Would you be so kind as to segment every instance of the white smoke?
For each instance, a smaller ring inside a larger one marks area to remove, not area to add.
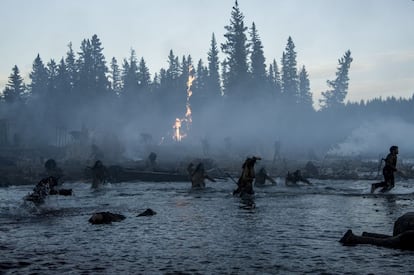
[[[361,126],[352,131],[351,135],[343,142],[328,151],[328,155],[345,156],[378,156],[378,154],[382,154],[386,155],[390,146],[395,145],[399,146],[400,152],[412,153],[413,149],[412,142],[414,139],[414,124],[393,118],[384,118],[369,122],[367,121],[363,122]]]

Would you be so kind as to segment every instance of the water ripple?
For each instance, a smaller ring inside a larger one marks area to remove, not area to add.
[[[23,203],[22,198],[31,190],[31,186],[0,188],[0,248],[3,256],[0,260],[0,273],[13,274],[39,273],[46,274],[66,273],[85,274],[97,273],[112,274],[321,274],[409,274],[414,272],[414,268],[409,264],[414,253],[371,246],[344,247],[338,241],[347,229],[352,228],[357,235],[364,231],[390,234],[396,217],[410,210],[414,196],[411,191],[411,182],[395,187],[394,194],[369,195],[369,181],[350,182],[340,181],[315,181],[314,187],[290,188],[283,186],[273,186],[257,190],[254,209],[242,209],[243,203],[230,195],[235,185],[228,181],[202,191],[191,191],[188,183],[129,183],[113,184],[95,192],[83,183],[66,183],[65,188],[73,188],[75,196],[49,198],[45,204],[39,207]],[[127,216],[124,221],[107,225],[91,225],[87,221],[93,212],[109,211]],[[153,208],[158,214],[150,217],[136,217],[147,208]]]

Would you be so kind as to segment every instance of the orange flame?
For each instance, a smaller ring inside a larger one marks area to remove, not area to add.
[[[190,99],[192,95],[192,89],[191,91],[192,84],[195,79],[195,77],[193,74],[193,70],[194,70],[192,65],[190,65],[189,68],[189,74],[187,82],[187,93],[186,106],[186,110],[185,117],[180,119],[181,118],[176,118],[176,120],[173,126],[174,132],[173,139],[176,141],[181,141],[186,135],[185,133],[181,133],[182,122],[185,122],[188,130],[190,129],[190,125],[192,122],[192,112],[190,103]]]

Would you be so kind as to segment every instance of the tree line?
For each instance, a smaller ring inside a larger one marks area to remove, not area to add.
[[[190,55],[179,57],[171,49],[167,57],[168,67],[162,68],[152,76],[143,57],[138,57],[135,50],[131,49],[129,56],[120,62],[114,57],[108,63],[104,55],[102,43],[97,34],[81,42],[79,50],[76,54],[70,42],[66,55],[59,60],[50,59],[46,64],[39,54],[35,57],[29,77],[31,83],[25,84],[17,65],[13,67],[1,98],[2,116],[27,116],[31,119],[53,118],[52,123],[56,125],[68,125],[68,118],[72,119],[82,112],[83,120],[104,113],[122,113],[123,119],[138,116],[179,117],[183,112],[183,107],[187,99],[186,89],[189,76],[195,77],[192,87],[191,105],[195,116],[211,112],[211,106],[221,105],[223,109],[239,105],[241,114],[248,105],[265,103],[277,114],[282,113],[292,117],[310,116],[323,122],[322,117],[331,114],[335,117],[358,117],[387,113],[405,118],[413,117],[414,94],[410,99],[388,98],[384,100],[380,98],[356,103],[345,102],[348,90],[349,72],[353,59],[349,49],[339,58],[335,78],[327,81],[328,89],[322,93],[319,110],[315,110],[310,85],[309,75],[305,66],[298,68],[297,55],[293,38],[289,36],[279,64],[274,58],[268,65],[265,58],[262,42],[255,22],[248,28],[244,22],[244,17],[236,0],[232,9],[229,24],[225,26],[224,42],[219,45],[213,32],[206,62],[201,59],[195,62]],[[220,52],[224,55],[224,60],[219,59]]]

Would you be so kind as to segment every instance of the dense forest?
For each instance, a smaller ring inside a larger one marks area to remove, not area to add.
[[[243,14],[236,0],[221,44],[212,33],[206,60],[193,60],[190,54],[180,57],[175,55],[173,49],[166,53],[168,66],[151,75],[145,60],[132,49],[124,60],[106,59],[103,53],[103,44],[97,35],[81,41],[79,50],[75,50],[70,42],[67,51],[61,59],[44,61],[39,53],[34,59],[29,83],[25,83],[17,65],[13,67],[7,84],[2,93],[0,105],[1,133],[0,146],[18,146],[28,148],[47,146],[63,147],[74,142],[82,142],[82,131],[88,131],[89,145],[95,144],[107,151],[112,151],[139,158],[140,146],[178,143],[203,146],[205,154],[224,149],[229,152],[256,153],[270,158],[278,145],[284,155],[320,156],[329,152],[344,155],[350,154],[359,155],[385,153],[390,144],[399,144],[407,152],[414,152],[409,146],[413,136],[414,96],[408,99],[390,97],[357,102],[345,102],[353,59],[349,49],[339,58],[334,80],[327,80],[327,88],[318,104],[321,108],[315,109],[310,86],[310,77],[305,66],[298,66],[297,55],[293,38],[288,36],[286,46],[280,57],[269,61],[264,58],[264,50],[257,25],[245,26]],[[174,123],[182,124],[178,130]]]

